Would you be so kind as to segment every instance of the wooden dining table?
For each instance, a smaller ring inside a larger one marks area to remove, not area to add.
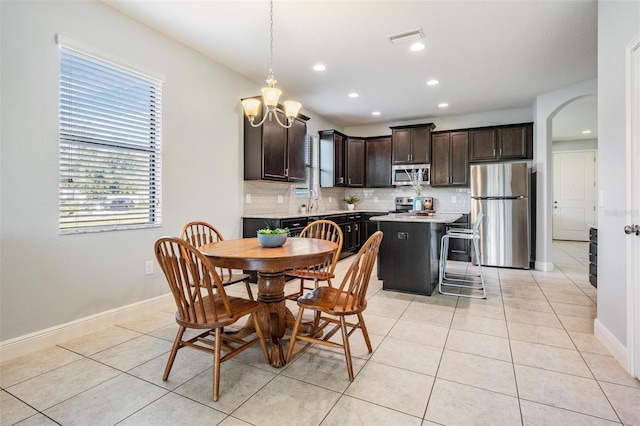
[[[248,270],[255,270],[257,274],[258,293],[257,300],[261,304],[257,312],[261,328],[265,334],[271,341],[271,365],[278,368],[284,366],[286,362],[280,342],[287,328],[293,328],[294,318],[290,310],[286,307],[284,293],[286,271],[296,268],[322,263],[330,259],[338,248],[336,243],[324,240],[307,238],[288,238],[282,247],[268,248],[262,247],[258,242],[257,238],[246,238],[242,239],[226,240],[201,246],[199,250],[208,257],[215,266],[226,268]],[[245,332],[252,332],[247,325]]]

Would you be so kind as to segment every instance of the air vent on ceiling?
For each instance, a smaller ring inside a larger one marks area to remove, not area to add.
[[[417,29],[411,31],[399,34],[393,35],[388,37],[389,41],[393,44],[397,44],[419,39],[423,38],[424,36],[422,29]]]

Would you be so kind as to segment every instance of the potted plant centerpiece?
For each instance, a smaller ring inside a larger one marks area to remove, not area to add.
[[[355,204],[356,203],[360,201],[360,200],[357,196],[353,195],[351,195],[347,197],[343,200],[347,203],[347,206],[348,210],[354,210]]]
[[[275,221],[267,220],[269,221],[265,221],[265,228],[260,229],[257,231],[257,235],[258,241],[260,245],[266,248],[279,247],[283,245],[286,241],[289,232],[288,228],[279,228],[275,225]]]

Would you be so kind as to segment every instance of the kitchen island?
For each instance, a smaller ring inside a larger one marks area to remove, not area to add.
[[[383,289],[430,296],[438,283],[440,248],[441,237],[445,232],[445,227],[461,218],[463,214],[455,213],[437,213],[430,215],[418,214],[409,212],[370,217],[370,220],[378,222],[378,227],[384,234],[378,257],[378,278],[383,281]]]

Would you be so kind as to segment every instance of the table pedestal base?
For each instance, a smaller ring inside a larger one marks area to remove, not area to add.
[[[258,295],[257,299],[260,304],[257,314],[260,325],[266,338],[271,339],[271,366],[278,368],[283,367],[286,363],[283,349],[281,345],[281,340],[284,335],[287,328],[292,329],[295,322],[295,319],[292,313],[286,306],[284,294],[285,278],[284,271],[275,271],[271,272],[258,272]],[[312,328],[312,324],[304,324],[303,332],[311,332]]]

